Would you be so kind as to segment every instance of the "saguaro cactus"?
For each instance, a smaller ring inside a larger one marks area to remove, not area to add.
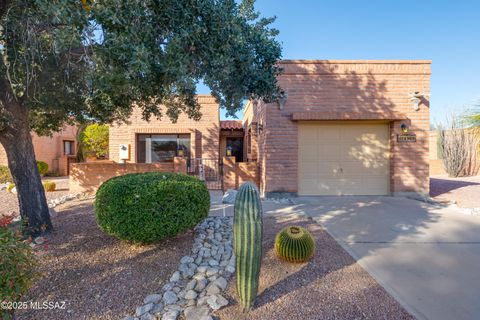
[[[262,253],[262,245],[263,227],[262,218],[263,212],[257,187],[252,183],[247,182],[242,185],[237,194],[234,209],[234,248],[236,260],[236,283],[237,293],[244,312],[249,311],[253,306],[257,293],[258,287]]]

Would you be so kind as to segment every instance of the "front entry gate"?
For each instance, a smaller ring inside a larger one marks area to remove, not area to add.
[[[221,162],[217,159],[194,158],[189,160],[187,169],[189,174],[195,176],[200,180],[205,182],[208,189],[213,190],[223,190],[223,166]]]

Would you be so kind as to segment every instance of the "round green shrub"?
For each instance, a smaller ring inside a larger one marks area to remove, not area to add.
[[[39,172],[41,176],[43,176],[48,172],[48,168],[49,168],[47,163],[43,161],[36,161],[38,169]]]
[[[155,172],[150,173],[130,174],[112,178],[101,185],[96,194],[95,207],[95,214],[98,225],[104,232],[120,239],[135,243],[150,243],[157,242],[165,238],[174,236],[193,227],[209,215],[210,198],[208,190],[203,182],[193,177],[183,174]]]
[[[18,302],[22,296],[29,289],[36,274],[35,270],[36,262],[34,254],[29,244],[22,240],[19,230],[15,231],[10,228],[0,226],[0,257],[2,257],[0,260],[0,302]]]
[[[315,251],[315,242],[308,230],[299,226],[290,226],[283,229],[276,235],[275,242],[275,251],[279,257],[289,262],[299,263],[308,261],[313,255]]]
[[[43,186],[46,192],[51,192],[55,191],[56,187],[56,183],[52,181],[44,181],[43,184]]]
[[[9,168],[6,166],[0,165],[0,183],[5,183],[14,181],[13,180],[13,179],[10,172]]]

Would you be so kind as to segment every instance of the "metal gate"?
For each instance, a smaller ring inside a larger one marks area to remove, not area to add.
[[[187,166],[188,173],[195,176],[200,180],[205,182],[208,189],[213,190],[219,190],[223,189],[223,166],[221,162],[217,159],[192,158],[188,162]]]

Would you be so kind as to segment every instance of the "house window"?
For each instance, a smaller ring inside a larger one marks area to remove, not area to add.
[[[74,155],[74,141],[64,140],[63,143],[63,147],[64,155]]]
[[[147,134],[139,134],[137,137],[137,163],[144,163],[172,162],[174,157],[178,155],[180,150],[182,150],[184,156],[188,158],[190,155],[190,134],[155,134],[151,135]]]

